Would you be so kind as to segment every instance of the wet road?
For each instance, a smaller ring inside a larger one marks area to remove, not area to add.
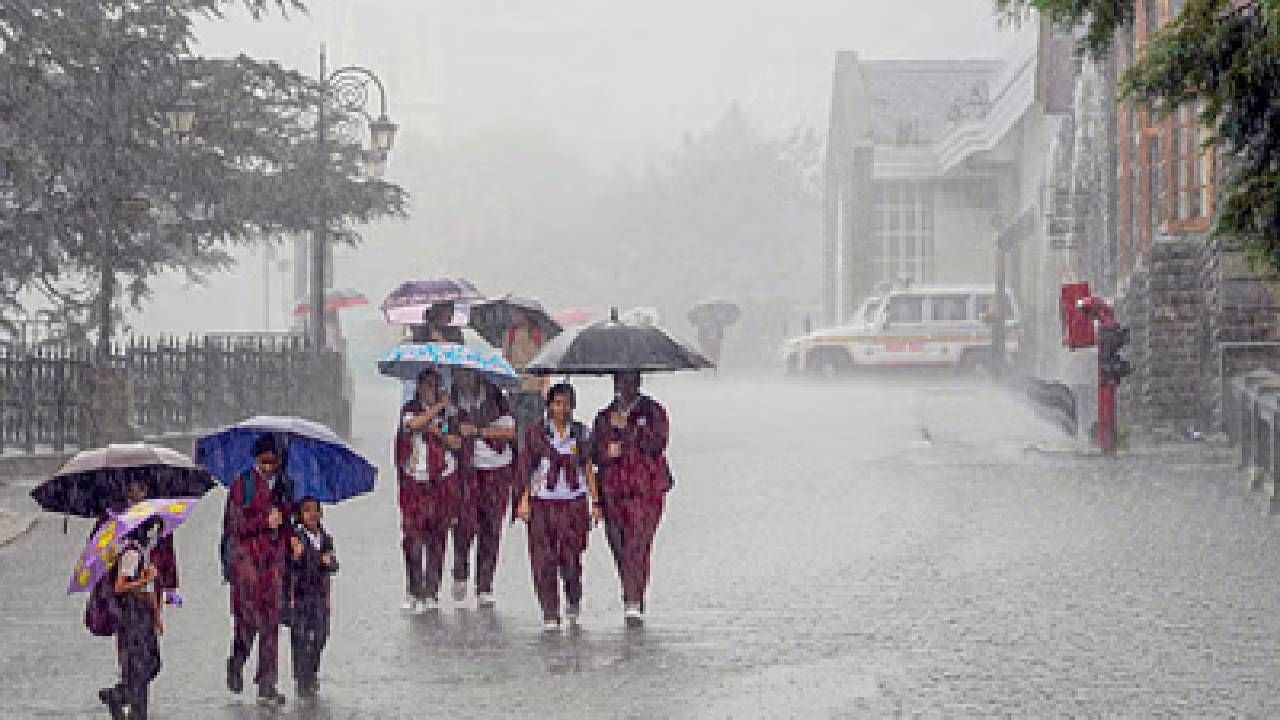
[[[332,509],[326,519],[342,560],[331,641],[322,666],[322,696],[309,704],[296,703],[291,682],[281,684],[291,701],[280,711],[255,708],[251,695],[230,696],[221,685],[229,635],[226,589],[217,582],[216,543],[223,493],[216,490],[177,536],[186,607],[168,613],[162,674],[153,686],[153,718],[581,717],[860,717],[894,715],[1279,715],[1280,685],[1280,529],[1263,516],[1237,476],[1187,460],[1149,465],[1138,459],[1114,463],[1025,452],[1026,445],[1058,437],[1005,394],[939,379],[913,384],[891,379],[862,379],[835,385],[684,377],[655,380],[648,389],[668,406],[674,434],[672,460],[678,483],[658,537],[647,628],[624,631],[617,585],[601,529],[588,549],[583,629],[544,637],[530,582],[522,525],[506,531],[497,582],[498,607],[491,612],[445,601],[438,616],[406,617],[397,610],[403,587],[393,483],[385,482],[374,495]],[[113,676],[113,645],[82,630],[83,599],[64,597],[65,580],[89,525],[45,521],[0,554],[0,715],[15,717],[105,717],[94,692]],[[386,384],[369,384],[361,398],[357,443],[385,465],[396,396]],[[584,382],[582,406],[598,407],[604,386]]]

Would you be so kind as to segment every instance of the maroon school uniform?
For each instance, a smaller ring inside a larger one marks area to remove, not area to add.
[[[420,434],[426,454],[427,478],[416,478],[410,464],[413,459],[413,433],[405,427],[405,417],[422,413],[424,406],[415,398],[401,407],[399,428],[395,442],[395,459],[399,484],[399,504],[402,522],[402,547],[406,570],[407,595],[419,600],[437,598],[443,567],[445,547],[449,529],[459,512],[459,478],[456,472],[444,475],[448,458],[442,442],[424,429]]]
[[[475,589],[477,593],[491,593],[497,562],[501,532],[513,473],[512,461],[495,468],[476,467],[478,445],[483,442],[495,453],[515,452],[509,442],[476,438],[465,438],[459,455],[458,470],[463,488],[458,521],[453,530],[454,558],[453,577],[456,582],[466,581],[470,575],[470,552],[472,545],[476,545]],[[455,432],[462,423],[470,423],[481,429],[489,427],[501,418],[511,416],[510,408],[502,392],[492,383],[481,381],[482,395],[478,407],[466,408],[460,401],[460,394],[455,386],[451,401],[450,430]]]
[[[528,544],[534,586],[545,620],[558,620],[560,605],[559,580],[563,580],[565,599],[570,608],[579,606],[582,595],[582,556],[586,549],[591,525],[588,499],[589,491],[585,469],[589,460],[590,448],[585,427],[579,422],[571,423],[568,438],[559,438],[550,424],[544,419],[530,427],[524,435],[520,454],[518,476],[524,479],[530,493]]]
[[[600,470],[599,483],[606,534],[622,585],[624,603],[643,603],[649,580],[652,542],[662,515],[665,494],[670,482],[665,455],[668,439],[668,422],[666,413],[660,404],[647,396],[641,394],[626,416],[626,428],[619,430],[611,425],[610,416],[617,406],[617,401],[597,413],[592,429],[593,457]],[[615,441],[622,443],[622,456],[612,459],[608,457],[608,444]]]
[[[258,665],[254,680],[258,685],[274,685],[277,677],[278,634],[284,585],[283,581],[289,534],[285,524],[275,531],[268,526],[268,518],[274,502],[270,479],[263,477],[254,467],[252,496],[246,506],[246,473],[237,477],[231,485],[224,516],[224,531],[231,536],[230,591],[234,630],[230,664],[238,672],[247,660],[256,635],[259,649]],[[291,508],[280,507],[281,515],[287,518]]]

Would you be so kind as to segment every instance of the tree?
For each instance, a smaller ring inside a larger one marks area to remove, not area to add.
[[[668,157],[654,163],[644,171],[618,180],[596,210],[594,236],[609,240],[595,245],[587,254],[598,266],[611,269],[600,290],[620,304],[661,305],[680,314],[709,295],[728,295],[732,301],[787,305],[809,302],[818,279],[816,261],[820,230],[820,140],[811,132],[798,130],[775,138],[755,129],[738,106],[732,105],[712,129],[690,136]]]
[[[362,177],[360,144],[353,140],[330,142],[328,158],[316,152],[314,109],[323,97],[319,83],[296,72],[243,56],[232,59],[208,59],[191,53],[193,20],[200,14],[217,14],[227,3],[216,0],[156,0],[140,2],[40,0],[0,10],[0,116],[9,130],[0,164],[7,168],[9,196],[0,211],[0,287],[12,307],[18,289],[37,288],[62,305],[92,305],[100,343],[111,339],[119,298],[136,303],[148,294],[148,281],[158,272],[180,268],[197,278],[230,264],[230,248],[274,232],[306,231],[319,214],[336,219],[335,236],[351,243],[360,239],[354,226],[380,216],[403,214],[404,192],[395,185]],[[179,101],[191,104],[198,120],[187,135],[169,133],[165,114]],[[273,7],[302,7],[288,0],[244,0],[255,15]],[[337,113],[327,113],[331,137],[351,119]]]
[[[1254,258],[1273,269],[1280,269],[1280,108],[1274,100],[1280,93],[1280,0],[1186,0],[1176,18],[1145,42],[1140,57],[1121,80],[1122,98],[1151,107],[1162,117],[1182,106],[1197,104],[1201,108],[1199,120],[1210,132],[1207,142],[1226,151],[1226,181],[1218,188],[1221,206],[1214,232],[1239,237]],[[1135,0],[995,0],[997,9],[1014,18],[1034,8],[1063,28],[1084,27],[1083,48],[1097,57],[1106,56],[1116,31],[1133,24]]]

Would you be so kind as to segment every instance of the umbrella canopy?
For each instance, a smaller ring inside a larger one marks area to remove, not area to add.
[[[166,497],[200,497],[215,485],[208,473],[183,454],[168,448],[141,443],[111,445],[78,453],[50,478],[30,492],[31,497],[45,510],[88,518],[98,518],[111,507],[122,505],[126,498],[126,486],[129,480],[142,480],[148,485],[148,495]]]
[[[310,496],[324,503],[335,503],[373,490],[377,470],[372,464],[344,442],[329,428],[318,423],[294,417],[257,416],[202,437],[196,443],[195,460],[228,487],[237,475],[249,470],[253,464],[252,449],[256,441],[265,435],[274,435],[285,453],[285,472],[294,501]]]
[[[543,342],[559,334],[562,328],[547,312],[538,300],[507,294],[470,306],[470,326],[491,345],[498,348],[503,347],[508,332],[513,326],[513,311],[522,311],[532,325],[538,328],[542,335]]]
[[[658,372],[707,369],[715,367],[708,359],[658,326],[651,325],[637,326],[620,323],[615,309],[610,320],[567,330],[545,345],[542,350],[526,367],[527,373],[543,375],[604,375],[622,371]]]
[[[580,308],[570,308],[561,311],[554,314],[552,319],[556,322],[563,328],[579,326],[592,322],[595,318],[596,314],[588,309]]]
[[[735,324],[740,318],[740,307],[735,303],[723,300],[710,300],[699,303],[691,308],[687,316],[689,322],[695,326],[700,326],[710,324],[718,325],[725,327]]]
[[[366,305],[370,304],[366,296],[352,289],[328,289],[325,294],[325,311],[334,311],[346,308]],[[299,301],[293,311],[293,315],[302,316],[310,314],[310,298]]]
[[[90,591],[98,581],[113,565],[121,550],[126,536],[147,521],[154,517],[163,521],[158,538],[170,534],[187,519],[197,503],[199,498],[158,498],[143,500],[119,515],[114,515],[95,532],[82,552],[69,581],[68,594]]]
[[[487,351],[452,343],[401,344],[387,352],[378,362],[379,372],[384,375],[410,381],[414,381],[422,370],[430,367],[443,370],[456,369],[468,369],[481,373],[487,379],[500,385],[513,385],[518,383],[519,377],[508,361],[497,352]]]
[[[381,306],[387,323],[405,325],[422,323],[425,310],[431,305],[445,302],[460,303],[470,303],[484,300],[484,296],[469,281],[459,278],[442,278],[438,279],[406,281],[389,294]]]

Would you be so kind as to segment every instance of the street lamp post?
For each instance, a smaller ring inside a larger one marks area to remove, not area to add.
[[[345,66],[330,72],[327,67],[325,48],[320,46],[320,73],[322,96],[317,109],[317,133],[320,180],[323,187],[330,163],[326,114],[330,102],[338,112],[357,114],[364,118],[369,128],[370,149],[366,151],[365,173],[371,177],[381,177],[398,128],[389,118],[387,96],[384,84],[372,71],[360,66]],[[327,200],[322,192],[321,210],[313,228],[310,261],[310,336],[314,351],[321,352],[326,345],[326,317],[325,300],[326,278],[326,256],[328,251],[330,218],[327,209]],[[375,118],[368,111],[370,84],[378,90],[379,113]]]

